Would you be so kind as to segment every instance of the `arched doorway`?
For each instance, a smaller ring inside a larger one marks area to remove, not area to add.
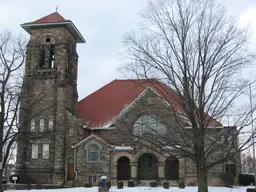
[[[165,179],[168,180],[178,180],[179,178],[179,160],[177,158],[173,157],[168,157],[165,162]]]
[[[67,161],[67,180],[73,180],[74,178],[74,165],[73,158],[68,158]]]
[[[120,180],[129,180],[131,176],[131,174],[130,161],[128,157],[120,157],[118,161],[117,175],[117,179]]]
[[[154,155],[150,154],[144,154],[139,158],[138,165],[138,179],[141,180],[156,180],[158,175],[157,159]]]

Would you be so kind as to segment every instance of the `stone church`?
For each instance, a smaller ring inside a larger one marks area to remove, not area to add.
[[[196,184],[196,171],[195,166],[189,159],[179,156],[174,149],[163,146],[156,150],[149,145],[143,145],[136,136],[141,136],[151,131],[145,125],[150,124],[153,130],[152,135],[155,131],[166,136],[169,127],[173,125],[173,117],[161,117],[161,113],[169,103],[175,102],[175,93],[163,83],[158,82],[170,96],[167,100],[154,97],[154,93],[158,94],[158,90],[151,86],[149,80],[115,80],[78,102],[77,83],[78,57],[76,50],[77,43],[85,43],[85,40],[73,22],[62,17],[57,11],[53,13],[35,21],[21,24],[22,28],[31,35],[27,47],[27,51],[24,81],[22,86],[20,120],[21,133],[18,145],[16,172],[20,177],[20,183],[36,183],[61,184],[70,183],[78,186],[90,182],[96,185],[99,181],[101,176],[105,175],[112,184],[116,184],[118,180],[126,181],[131,179],[138,183],[146,183],[150,181],[160,181],[167,180],[175,184],[182,179],[188,184]],[[220,183],[219,174],[228,169],[235,173],[237,168],[236,161],[228,164],[216,166],[209,174],[209,181],[213,184]],[[221,123],[212,118],[211,124],[212,132],[223,128]],[[173,156],[166,156],[166,149],[173,150]]]

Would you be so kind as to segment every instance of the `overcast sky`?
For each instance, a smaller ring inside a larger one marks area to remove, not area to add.
[[[86,40],[86,44],[78,44],[79,63],[78,82],[78,86],[79,100],[96,90],[100,88],[111,81],[122,77],[118,69],[122,64],[117,55],[122,50],[121,38],[125,32],[134,29],[138,27],[139,18],[137,13],[146,6],[147,0],[46,0],[42,1],[30,0],[0,0],[0,29],[9,29],[15,34],[21,34],[28,38],[29,36],[20,26],[19,24],[36,20],[55,11],[57,6],[60,14],[66,19],[71,19]],[[246,24],[251,23],[252,47],[255,51],[256,39],[256,0],[223,0],[225,6],[226,6],[228,13],[234,15],[241,20],[241,23]]]

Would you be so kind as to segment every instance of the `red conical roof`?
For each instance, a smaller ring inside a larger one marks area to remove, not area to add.
[[[54,23],[61,22],[70,21],[68,20],[67,20],[57,12],[53,12],[55,13],[52,13],[35,21],[26,23],[26,24],[30,23],[28,24],[32,24],[47,23]]]

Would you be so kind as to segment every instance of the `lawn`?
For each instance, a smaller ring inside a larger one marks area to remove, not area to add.
[[[164,189],[161,187],[156,188],[146,187],[139,187],[129,188],[125,187],[122,189],[118,189],[114,186],[108,191],[111,192],[197,192],[197,187],[187,187],[184,189],[180,189],[176,187],[170,187],[170,189]],[[90,188],[76,188],[56,189],[50,189],[46,190],[42,189],[34,190],[7,190],[7,192],[22,192],[26,191],[33,192],[98,192],[98,187],[94,187]],[[209,187],[209,192],[246,192],[246,189],[249,187],[238,187],[231,189],[232,188],[220,187]]]

